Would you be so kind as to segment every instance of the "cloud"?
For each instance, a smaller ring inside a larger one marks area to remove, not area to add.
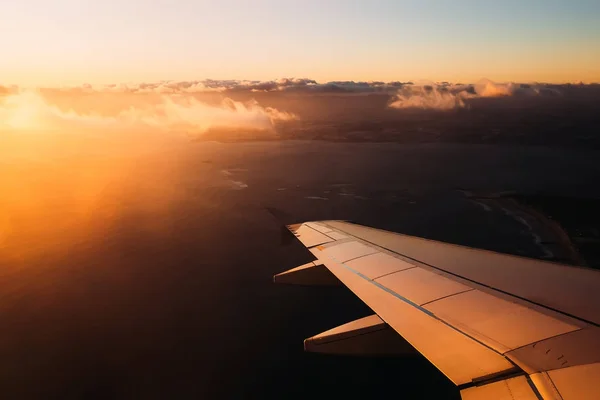
[[[464,99],[468,96],[466,91],[462,91],[455,93],[442,86],[430,85],[407,85],[399,89],[395,97],[389,105],[390,108],[404,109],[405,108],[415,108],[430,109],[447,110],[465,107]]]
[[[487,79],[483,79],[473,86],[476,94],[481,97],[494,97],[520,95],[525,96],[554,95],[559,95],[562,93],[557,89],[548,86],[550,85],[536,84],[521,84],[512,82],[506,83],[496,83]]]
[[[85,113],[76,111],[72,108],[66,110],[51,102],[37,91],[30,90],[8,95],[0,99],[0,129],[15,131],[67,130],[72,129],[78,130],[111,128],[126,129],[146,129],[150,128],[169,131],[183,131],[200,135],[213,128],[234,128],[258,130],[274,130],[276,123],[297,119],[296,115],[268,107],[263,107],[255,101],[242,103],[225,97],[219,104],[207,104],[187,95],[161,95],[158,102],[150,102],[138,104],[109,115],[101,114],[97,111]]]
[[[132,108],[120,114],[121,120],[134,124],[143,124],[160,128],[174,129],[178,127],[182,129],[192,129],[200,132],[204,132],[212,128],[247,128],[265,130],[271,130],[276,122],[298,119],[294,114],[288,113],[269,107],[263,108],[255,101],[243,103],[226,98],[217,106],[208,105],[193,98],[186,97],[164,96],[161,104],[143,109]]]
[[[0,129],[23,130],[32,130],[59,129],[74,125],[82,127],[87,125],[90,126],[102,126],[113,125],[118,121],[114,118],[110,118],[92,114],[81,115],[71,110],[67,111],[63,111],[57,107],[49,104],[46,101],[40,94],[34,91],[23,91],[15,94],[7,95],[0,103]]]
[[[562,91],[549,85],[537,84],[521,84],[512,82],[504,83],[497,83],[487,79],[483,79],[476,83],[465,85],[445,82],[439,83],[428,82],[424,83],[403,85],[396,93],[388,107],[398,109],[413,108],[447,110],[467,107],[470,99],[485,98],[519,96],[552,96],[561,95]]]

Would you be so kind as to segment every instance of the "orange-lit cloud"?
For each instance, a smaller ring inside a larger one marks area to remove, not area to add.
[[[497,83],[487,79],[483,79],[475,84],[465,85],[456,85],[448,83],[436,83],[430,82],[415,84],[403,85],[392,100],[388,107],[398,109],[413,108],[447,110],[466,107],[468,99],[491,97],[516,96],[536,96],[561,95],[560,90],[543,84],[520,84],[511,82],[505,83]]]
[[[104,105],[98,105],[98,110],[92,110],[86,113],[76,112],[73,108],[63,109],[36,90],[24,90],[0,97],[0,130],[39,131],[43,130],[66,131],[72,130],[141,129],[174,130],[201,134],[212,128],[232,128],[266,130],[272,130],[276,122],[297,119],[294,114],[267,107],[260,106],[256,101],[240,102],[225,97],[219,104],[209,104],[183,94],[171,95],[161,95],[157,101],[143,100],[134,106],[127,107],[111,114],[101,113]],[[160,87],[152,89],[161,92]]]
[[[440,87],[434,84],[427,84],[425,85],[407,85],[402,87],[397,93],[389,105],[390,108],[402,109],[407,108],[435,109],[446,110],[465,107],[464,98],[471,96],[465,91],[461,91],[454,93],[446,88]]]

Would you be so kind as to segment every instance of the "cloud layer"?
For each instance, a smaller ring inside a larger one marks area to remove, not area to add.
[[[320,83],[312,79],[302,78],[285,78],[276,80],[264,81],[240,80],[217,80],[167,81],[126,84],[94,85],[86,84],[76,87],[64,87],[60,90],[68,91],[114,93],[161,94],[227,93],[246,92],[277,92],[300,93],[360,93],[405,94],[409,91],[426,96],[435,97],[435,90],[439,92],[440,97],[446,97],[446,93],[465,98],[476,96],[483,97],[489,97],[507,95],[544,95],[557,94],[561,85],[542,84],[498,83],[485,79],[473,84],[454,84],[446,82],[411,82],[353,81],[335,81]],[[4,87],[4,92],[10,89]]]
[[[119,111],[111,115],[101,114],[96,110],[88,113],[76,112],[72,108],[65,110],[53,103],[37,91],[25,90],[0,97],[0,130],[26,130],[30,131],[55,130],[63,131],[73,129],[81,130],[92,129],[146,129],[173,130],[201,134],[213,128],[229,128],[263,130],[272,130],[277,122],[297,119],[296,115],[268,107],[262,107],[256,101],[240,102],[225,97],[219,104],[207,104],[190,96],[174,95],[161,95],[158,101],[149,101]]]
[[[381,118],[395,118],[402,114],[389,111],[405,109],[450,110],[475,107],[483,98],[532,99],[531,103],[542,97],[564,97],[584,86],[539,84],[497,83],[485,79],[473,84],[456,84],[445,82],[370,82],[338,81],[319,83],[311,79],[286,78],[271,81],[210,80],[108,85],[99,86],[85,85],[75,87],[24,89],[12,86],[0,87],[0,130],[53,130],[60,131],[77,130],[121,130],[125,129],[175,131],[196,135],[200,135],[212,130],[283,132],[293,125],[279,123],[300,119],[308,123],[312,119],[371,120]],[[371,93],[378,96],[352,96]]]

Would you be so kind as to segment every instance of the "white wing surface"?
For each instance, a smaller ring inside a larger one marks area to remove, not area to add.
[[[423,355],[460,388],[463,399],[600,399],[600,271],[592,270],[453,245],[384,231],[340,221],[323,221],[292,225],[288,227],[318,260],[275,276],[275,282],[306,284],[343,283],[379,316],[343,325],[304,341],[307,351],[356,354],[381,354],[383,328],[390,328],[401,337],[395,343],[386,336],[392,355],[411,346]],[[343,345],[335,338],[344,338]]]

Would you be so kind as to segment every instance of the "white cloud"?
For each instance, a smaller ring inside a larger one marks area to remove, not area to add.
[[[161,95],[159,103],[151,102],[140,105],[132,106],[113,115],[102,115],[96,112],[85,113],[77,112],[72,109],[65,110],[50,102],[37,91],[26,90],[0,98],[0,129],[21,130],[57,130],[78,129],[76,130],[111,128],[127,129],[148,128],[171,131],[177,130],[200,134],[212,128],[241,128],[265,130],[272,130],[277,122],[297,119],[296,115],[268,107],[263,107],[255,101],[243,103],[226,98],[219,104],[206,104],[188,95]]]

